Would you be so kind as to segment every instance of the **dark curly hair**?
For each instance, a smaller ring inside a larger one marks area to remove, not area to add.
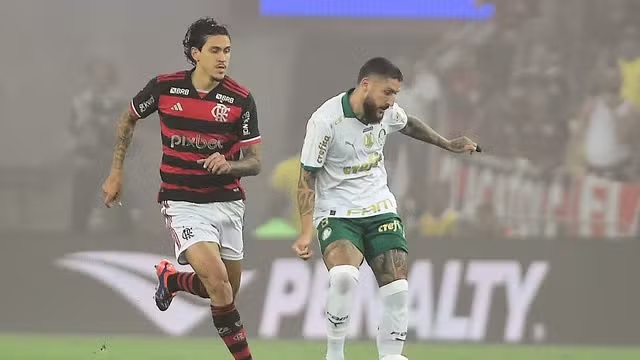
[[[230,37],[227,27],[218,23],[216,20],[210,17],[205,17],[200,19],[199,19],[190,25],[184,37],[183,44],[184,54],[187,59],[193,66],[197,63],[191,54],[191,49],[194,47],[201,51],[209,36],[222,35]]]
[[[389,60],[383,57],[376,57],[367,61],[361,68],[359,72],[358,79],[358,83],[365,77],[372,75],[377,75],[397,80],[401,82],[404,80],[403,75],[400,69],[394,64]]]

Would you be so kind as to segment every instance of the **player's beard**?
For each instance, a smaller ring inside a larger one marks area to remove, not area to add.
[[[369,96],[366,96],[363,103],[364,119],[366,123],[371,124],[381,123],[384,113],[380,116],[378,114],[378,110],[381,110]]]
[[[210,75],[210,77],[213,81],[218,82],[222,82],[224,79],[225,75],[222,75],[216,74],[214,75]]]
[[[226,75],[226,71],[219,71],[219,69],[215,67],[212,69],[213,70],[207,71],[209,75],[212,80],[218,82],[222,82],[224,79]]]

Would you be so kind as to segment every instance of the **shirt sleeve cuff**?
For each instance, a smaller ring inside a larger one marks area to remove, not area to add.
[[[312,172],[316,172],[320,170],[322,168],[320,167],[315,167],[309,166],[302,164],[301,163],[302,168],[307,171]]]

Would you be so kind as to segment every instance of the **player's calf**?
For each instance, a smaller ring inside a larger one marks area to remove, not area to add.
[[[378,329],[377,340],[377,345],[380,359],[385,359],[392,355],[400,355],[403,351],[408,325],[408,305],[409,301],[407,280],[401,279],[390,283],[380,288],[380,293],[383,307],[381,324]]]
[[[339,265],[331,268],[329,272],[329,283],[330,283],[326,308],[327,326],[327,349],[326,360],[344,360],[344,344],[349,328],[350,318],[353,299],[358,284],[359,274],[359,269],[351,265]]]
[[[378,329],[377,344],[380,359],[396,359],[402,352],[406,338],[408,323],[408,307],[409,303],[407,273],[407,253],[401,249],[392,249],[374,258],[370,263],[380,287],[379,291],[381,297],[383,309],[382,314],[382,319]]]
[[[202,298],[209,298],[210,296],[206,288],[200,278],[196,273],[192,272],[177,272],[169,276],[167,280],[167,286],[169,290],[174,293],[179,291],[183,291],[198,296]]]
[[[220,257],[217,245],[212,243],[197,243],[187,250],[186,256],[190,264],[194,269],[207,291],[211,300],[211,311],[213,322],[219,334],[235,360],[251,360],[252,356],[247,340],[246,335],[240,315],[233,302],[233,292],[224,263]]]
[[[233,302],[233,293],[231,285],[228,280],[217,277],[210,279],[205,277],[204,282],[208,288],[211,300],[211,311],[213,322],[219,334],[235,360],[251,360],[252,358],[245,331],[238,311]]]

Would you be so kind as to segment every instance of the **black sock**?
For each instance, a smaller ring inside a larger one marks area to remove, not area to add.
[[[246,334],[241,321],[240,316],[234,304],[219,307],[211,304],[211,311],[214,324],[217,329],[220,336],[233,356],[235,360],[253,360],[246,338]]]
[[[171,292],[184,291],[203,298],[209,298],[209,295],[205,287],[202,282],[196,274],[192,272],[179,272],[169,276],[167,282],[168,290]]]

